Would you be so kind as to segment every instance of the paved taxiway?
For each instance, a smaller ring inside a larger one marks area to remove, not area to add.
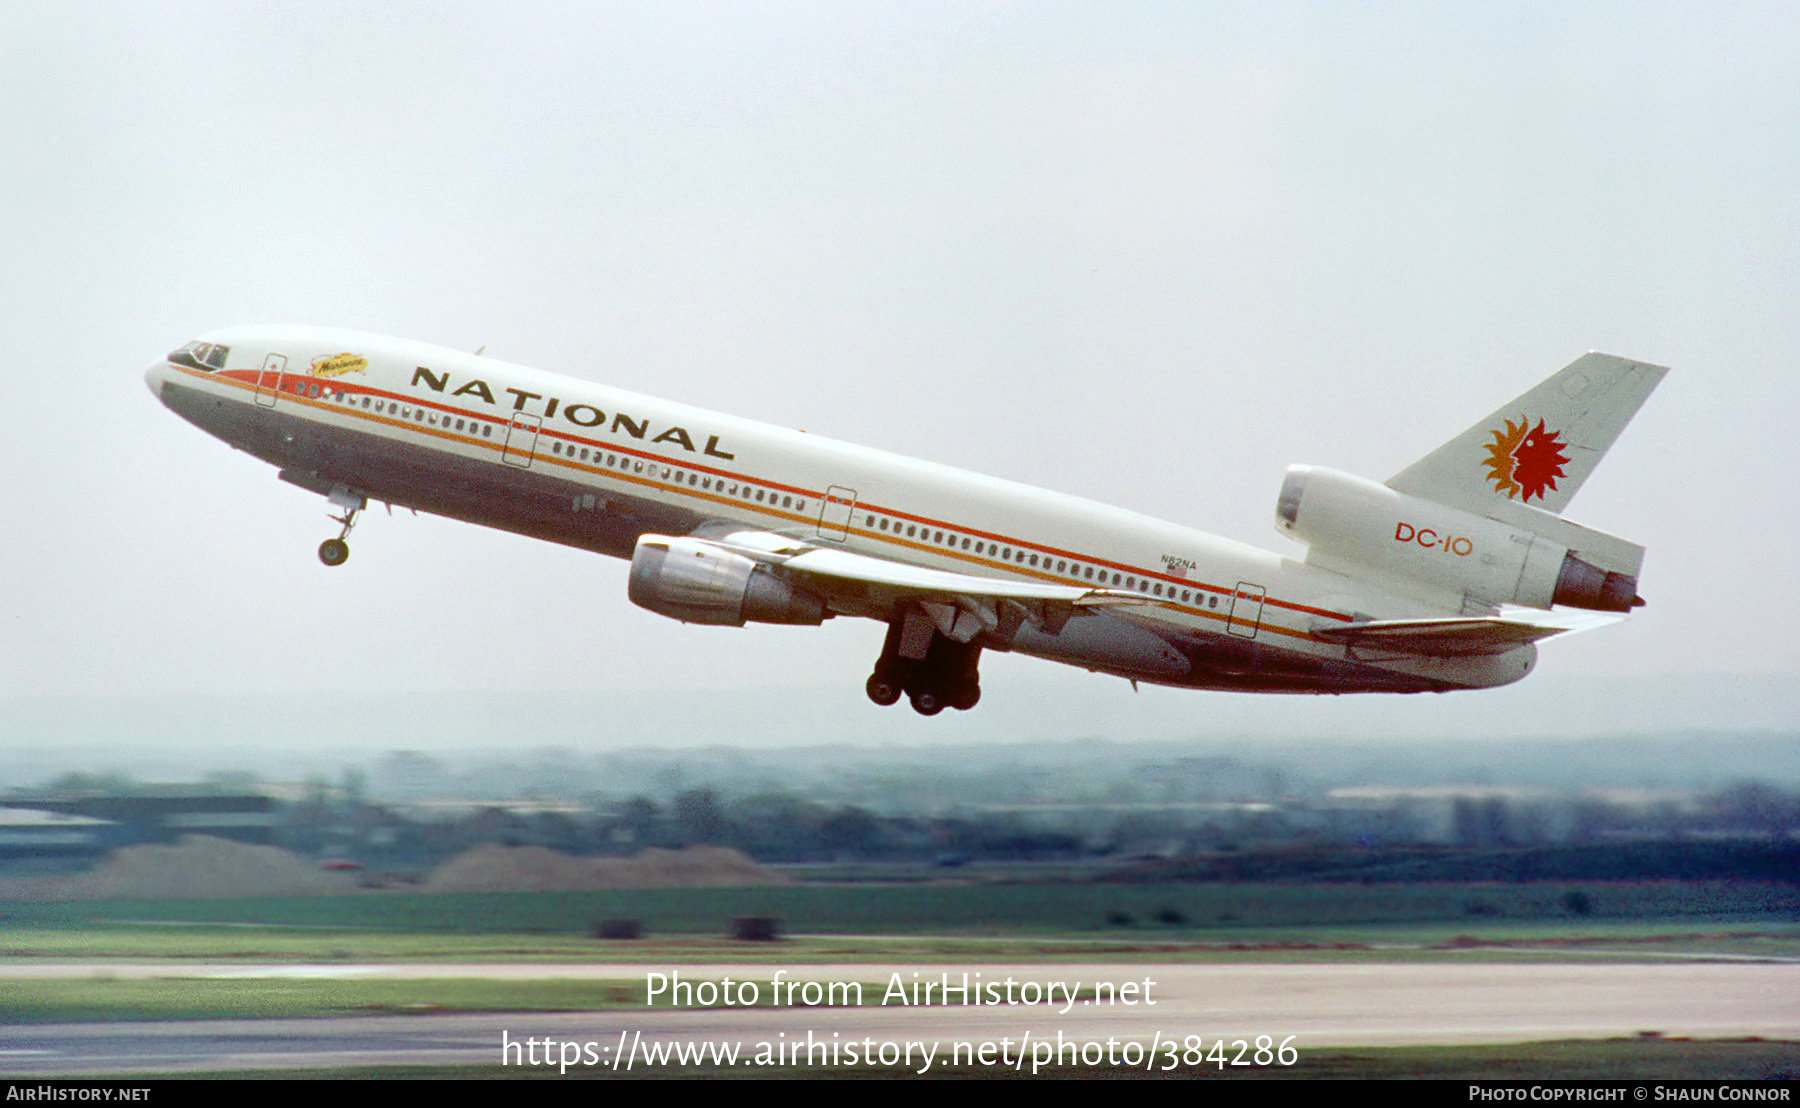
[[[0,976],[470,978],[643,980],[645,973],[679,973],[691,981],[755,981],[767,999],[772,978],[866,983],[952,981],[1058,983],[1056,1003],[836,1008],[779,1007],[679,1010],[657,1007],[579,1013],[382,1016],[297,1020],[234,1020],[17,1026],[0,1029],[0,1075],[40,1075],[339,1065],[499,1063],[502,1035],[595,1042],[607,1058],[621,1041],[756,1043],[814,1038],[941,1041],[1080,1040],[1227,1039],[1294,1036],[1297,1047],[1502,1042],[1629,1036],[1652,1031],[1675,1037],[1800,1039],[1800,964],[1139,964],[599,965],[211,965],[135,963],[87,965],[0,963]],[[1146,981],[1150,1003],[1084,1004],[1095,982]],[[1063,1000],[1065,984],[1083,999]]]

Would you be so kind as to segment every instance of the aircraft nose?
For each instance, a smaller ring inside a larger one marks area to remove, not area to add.
[[[149,367],[145,374],[145,381],[150,390],[160,401],[164,380],[164,366],[161,362]]]

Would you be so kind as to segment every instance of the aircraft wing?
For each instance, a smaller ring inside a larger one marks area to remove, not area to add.
[[[721,548],[752,559],[794,580],[796,584],[824,598],[837,611],[886,619],[900,604],[916,603],[930,615],[946,636],[964,642],[978,633],[1029,619],[1054,632],[1077,612],[1116,606],[1159,604],[1159,599],[1130,590],[1102,589],[982,576],[921,567],[838,549],[829,549],[770,532],[734,532],[705,539]]]
[[[1533,641],[1561,634],[1591,629],[1617,622],[1621,618],[1588,613],[1544,612],[1520,608],[1490,616],[1379,620],[1315,627],[1312,631],[1313,638],[1342,642],[1354,650],[1358,647],[1429,656],[1457,656],[1501,653]]]

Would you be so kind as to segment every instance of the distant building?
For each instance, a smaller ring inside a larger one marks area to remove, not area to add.
[[[276,799],[259,793],[226,793],[182,787],[149,787],[126,794],[49,795],[8,797],[8,802],[19,807],[83,817],[116,824],[125,830],[124,842],[173,842],[185,835],[196,834],[262,845],[272,844],[278,819]]]
[[[130,830],[115,822],[76,814],[34,808],[0,807],[0,860],[52,857],[59,858],[80,858],[97,856],[131,841]]]

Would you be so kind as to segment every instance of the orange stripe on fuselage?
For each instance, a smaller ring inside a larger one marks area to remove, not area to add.
[[[853,508],[957,534],[1108,569],[1174,586],[1235,598],[1236,588],[1195,581],[914,514],[860,502]],[[534,451],[532,461],[547,463],[643,487],[678,492],[689,497],[802,524],[813,524],[814,518],[672,482],[638,476],[560,455]],[[539,427],[538,434],[587,447],[809,499],[823,501],[822,493],[638,450],[560,430]],[[898,537],[894,534],[847,526],[846,534],[1026,577],[1081,587],[1111,587],[1071,577]],[[506,444],[287,391],[275,390],[283,400],[502,453]],[[320,387],[390,401],[505,428],[513,425],[510,419],[333,378]],[[167,367],[200,379],[224,380],[237,387],[258,390],[262,370],[199,371],[170,362]],[[1230,613],[1146,595],[1142,605],[1166,608],[1219,622],[1229,622]],[[1349,622],[1355,618],[1347,614],[1265,596],[1264,605]],[[1310,632],[1262,622],[1258,630],[1316,642]],[[308,382],[326,380],[285,372],[282,378]]]

